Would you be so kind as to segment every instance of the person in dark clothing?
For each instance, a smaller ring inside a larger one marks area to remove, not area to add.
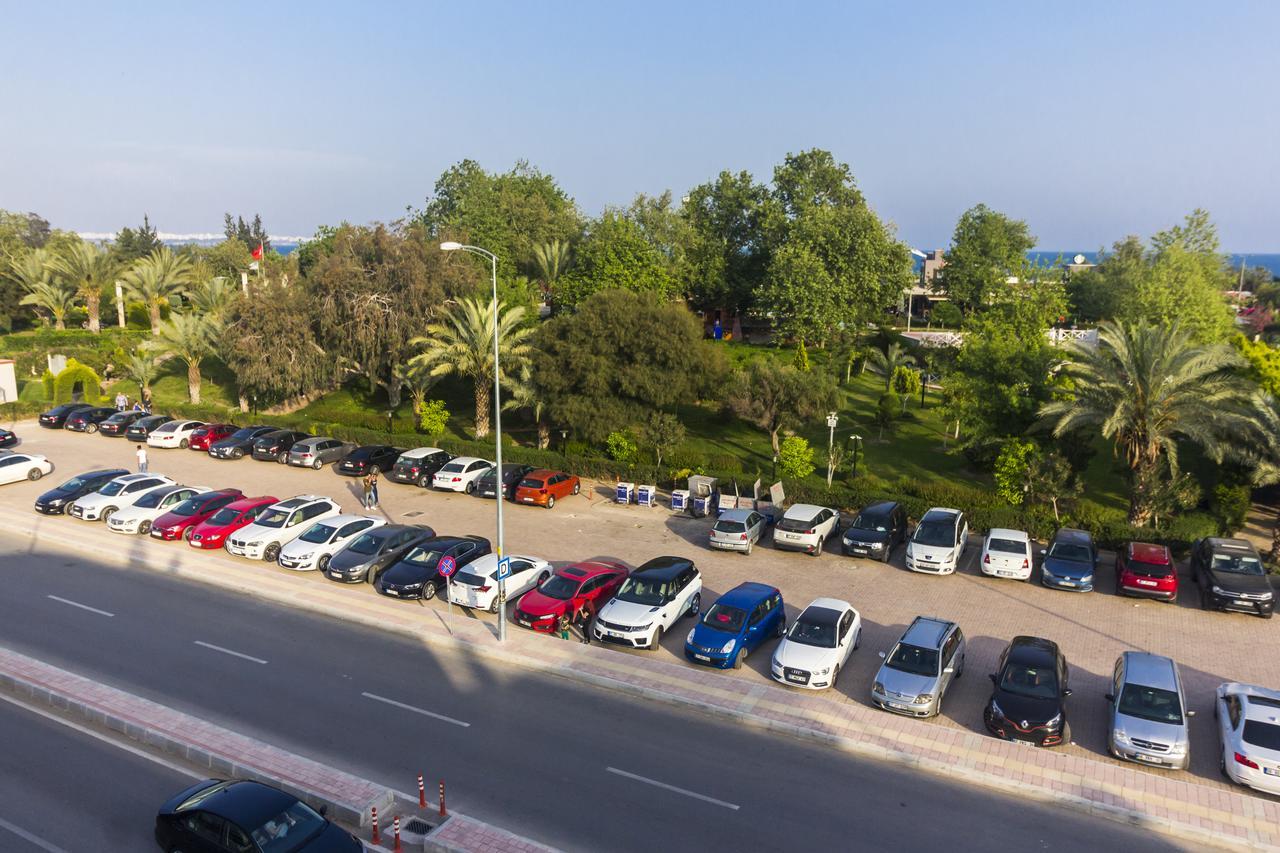
[[[580,633],[580,639],[583,644],[590,644],[591,640],[590,627],[592,619],[590,612],[585,603],[575,615],[574,622]]]

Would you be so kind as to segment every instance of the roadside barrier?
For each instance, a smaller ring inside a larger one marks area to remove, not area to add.
[[[394,849],[395,853],[402,853],[400,829],[400,818],[398,815],[393,818],[394,844]]]
[[[443,779],[439,783],[439,815],[442,817],[447,816],[445,797],[445,783]]]
[[[371,842],[376,845],[381,844],[377,812],[376,806],[371,811],[372,833]]]
[[[426,802],[425,795],[424,778],[422,773],[419,773],[417,778],[419,797],[419,807],[425,809],[427,804]]]

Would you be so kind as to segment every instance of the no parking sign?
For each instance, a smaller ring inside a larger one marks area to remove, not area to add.
[[[455,557],[449,555],[445,555],[440,559],[438,567],[438,573],[445,578],[450,578],[457,568]]]

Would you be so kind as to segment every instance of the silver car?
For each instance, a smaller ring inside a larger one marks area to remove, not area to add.
[[[298,442],[291,447],[287,460],[288,464],[319,469],[324,465],[343,459],[355,446],[330,437],[313,437]]]
[[[744,509],[733,509],[722,512],[711,530],[709,537],[709,546],[716,549],[741,551],[746,554],[750,554],[756,542],[763,536],[767,523],[766,517],[754,510]]]
[[[960,678],[964,671],[966,645],[964,635],[956,623],[931,617],[919,616],[914,620],[891,650],[879,654],[884,660],[875,677],[871,697],[875,705],[890,712],[917,717],[930,717],[940,713],[943,699],[953,680]]]
[[[1117,660],[1113,674],[1112,691],[1106,695],[1111,723],[1108,743],[1110,751],[1118,758],[1143,764],[1173,769],[1187,769],[1190,761],[1189,729],[1188,720],[1195,712],[1187,710],[1182,685],[1174,662],[1169,657],[1127,650]]]

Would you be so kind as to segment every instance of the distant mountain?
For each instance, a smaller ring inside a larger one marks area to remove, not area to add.
[[[215,245],[225,240],[225,235],[221,233],[200,233],[180,234],[168,232],[158,232],[157,237],[166,245],[176,247],[193,244],[204,247]],[[272,248],[281,254],[286,255],[296,249],[299,244],[307,239],[306,237],[286,235],[270,235]],[[115,233],[77,232],[82,239],[94,242],[112,242],[115,237]]]

